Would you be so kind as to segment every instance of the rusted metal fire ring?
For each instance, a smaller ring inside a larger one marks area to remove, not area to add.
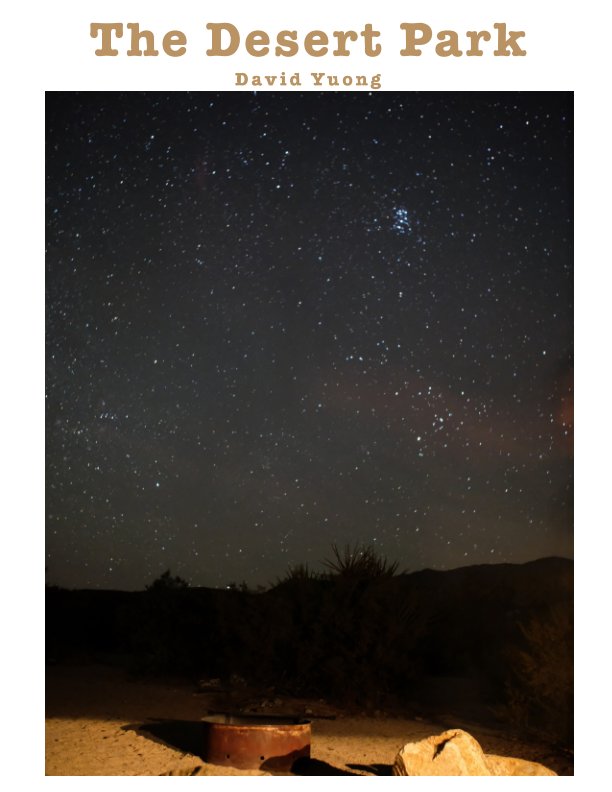
[[[311,726],[310,721],[298,718],[246,716],[223,714],[204,717],[204,747],[202,757],[205,761],[218,765],[234,767],[240,769],[255,769],[289,771],[297,759],[310,757]]]

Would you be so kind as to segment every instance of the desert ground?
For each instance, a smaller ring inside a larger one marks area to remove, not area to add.
[[[463,728],[477,739],[486,753],[538,762],[560,775],[573,775],[572,757],[549,746],[525,740],[493,726],[467,722],[458,715],[441,710],[434,717],[405,713],[362,712],[334,707],[322,700],[304,700],[243,688],[221,691],[179,680],[136,677],[118,667],[87,663],[68,663],[48,666],[46,680],[46,776],[267,775],[260,770],[239,770],[205,763],[198,753],[201,749],[199,723],[209,712],[223,710],[305,716],[312,721],[311,759],[304,762],[290,775],[390,775],[395,756],[402,745],[454,728]]]

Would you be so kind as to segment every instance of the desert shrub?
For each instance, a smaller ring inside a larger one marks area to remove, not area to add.
[[[174,590],[187,588],[189,584],[179,576],[172,576],[169,568],[145,588],[147,591]]]
[[[417,671],[418,655],[415,649],[423,630],[422,620],[403,578],[378,577],[374,579],[339,575],[327,578],[319,576],[309,579],[303,576],[283,581],[264,597],[267,602],[267,612],[259,631],[259,647],[255,656],[262,659],[267,649],[270,669],[275,669],[277,682],[296,693],[320,696],[349,705],[378,707],[391,699],[395,703]],[[268,646],[260,646],[264,635]]]
[[[321,578],[321,574],[315,571],[310,569],[308,563],[301,563],[289,566],[285,576],[277,581],[277,585],[288,583],[299,582],[304,581],[317,580]]]
[[[209,632],[207,620],[204,616],[197,598],[197,591],[190,589],[186,581],[177,576],[173,577],[168,569],[142,592],[124,617],[124,624],[130,621],[130,648],[134,657],[135,670],[150,672],[174,672],[190,674],[197,672],[206,654],[206,642]]]
[[[524,730],[569,746],[573,740],[573,616],[572,609],[566,604],[558,604],[535,616],[525,623],[519,625],[521,644],[513,647],[508,654],[510,669],[505,688],[505,700],[502,713],[514,724]]]
[[[398,562],[389,562],[387,558],[379,554],[373,546],[356,544],[353,548],[348,544],[341,551],[336,544],[332,544],[333,558],[324,560],[323,564],[329,570],[331,575],[347,578],[354,578],[369,579],[383,577],[392,577],[397,572]]]
[[[333,600],[329,605],[329,652],[326,658],[328,675],[327,684],[331,691],[343,701],[373,707],[379,707],[391,702],[397,705],[407,692],[412,681],[419,671],[419,645],[426,625],[412,595],[402,584],[401,579],[391,580],[387,575],[373,579],[353,581],[340,577],[331,593]]]

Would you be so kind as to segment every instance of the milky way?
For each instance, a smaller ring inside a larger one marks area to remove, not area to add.
[[[549,555],[572,555],[572,453],[572,103],[567,93],[51,93],[47,94],[47,582],[73,587],[140,589],[168,568],[194,585],[267,584],[301,561],[316,569],[333,544],[371,543],[404,569],[522,561]]]

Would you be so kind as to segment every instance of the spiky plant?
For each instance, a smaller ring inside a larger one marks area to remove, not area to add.
[[[284,577],[278,580],[278,584],[282,583],[298,581],[306,581],[315,580],[320,578],[320,573],[314,571],[310,569],[307,563],[301,563],[294,565],[290,565]]]
[[[337,544],[332,544],[333,558],[325,559],[322,563],[329,571],[332,576],[367,579],[385,577],[391,577],[396,574],[398,567],[397,561],[391,563],[385,556],[379,554],[373,546],[358,543],[353,547],[347,544],[341,551]]]

